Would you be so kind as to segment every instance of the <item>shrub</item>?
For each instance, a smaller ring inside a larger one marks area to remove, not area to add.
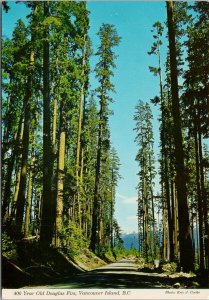
[[[171,262],[171,263],[164,264],[162,267],[163,271],[173,273],[175,273],[177,269],[177,264],[175,262]]]
[[[87,241],[84,237],[82,233],[82,230],[79,228],[77,226],[74,222],[72,222],[68,225],[70,226],[65,227],[61,230],[60,237],[60,242],[62,251],[69,255],[74,256],[78,255],[79,254],[81,249],[84,249],[88,247]]]
[[[16,245],[9,236],[6,232],[2,232],[2,255],[6,257],[8,259],[16,260],[17,258],[17,250]]]

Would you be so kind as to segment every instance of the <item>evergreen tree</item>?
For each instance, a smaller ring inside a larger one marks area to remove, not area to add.
[[[97,233],[98,225],[99,199],[100,195],[100,188],[101,166],[101,160],[103,152],[104,143],[108,142],[108,118],[109,114],[108,103],[112,100],[109,93],[114,91],[114,86],[110,80],[113,74],[112,70],[115,66],[114,60],[116,57],[112,49],[119,44],[120,39],[115,29],[112,25],[107,24],[103,24],[100,29],[98,33],[100,40],[100,45],[96,55],[99,56],[100,61],[98,63],[95,70],[97,78],[100,84],[96,91],[98,95],[100,107],[99,114],[99,124],[98,135],[97,154],[96,169],[95,182],[94,199],[93,206],[92,229],[90,248],[95,252],[98,239]]]
[[[182,136],[182,128],[179,101],[178,79],[177,66],[177,56],[175,38],[175,31],[173,15],[173,2],[167,2],[168,31],[169,43],[170,67],[171,85],[172,111],[173,121],[175,125],[173,133],[174,139],[175,148],[176,170],[176,178],[178,201],[178,209],[179,231],[180,257],[180,263],[183,269],[187,271],[193,269],[193,253],[189,218],[187,198],[186,183],[184,161],[183,143]]]
[[[140,245],[140,249],[143,253],[147,261],[152,254],[151,250],[153,249],[153,259],[156,255],[155,226],[155,221],[153,191],[153,183],[155,172],[154,167],[153,138],[152,125],[151,120],[153,119],[150,107],[148,103],[144,103],[139,100],[134,117],[136,124],[135,130],[136,132],[136,141],[139,148],[136,158],[139,165],[139,183],[137,187],[138,193],[138,228],[140,234],[141,232],[143,237],[142,241],[142,245]],[[151,235],[154,239],[153,241],[149,240]],[[150,231],[152,233],[150,236]]]

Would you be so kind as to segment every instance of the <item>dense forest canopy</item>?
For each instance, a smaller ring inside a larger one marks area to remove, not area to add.
[[[40,244],[41,249],[56,248],[69,255],[81,249],[88,249],[100,257],[105,259],[107,253],[114,255],[124,250],[120,234],[120,227],[115,217],[116,190],[120,179],[120,159],[111,134],[110,118],[114,118],[112,106],[117,88],[113,79],[117,66],[117,49],[123,41],[114,24],[102,23],[97,32],[98,44],[96,50],[90,37],[90,13],[86,2],[64,1],[26,1],[25,4],[29,12],[26,23],[20,18],[16,23],[11,37],[3,37],[2,44],[2,224],[5,246],[9,239],[16,242],[33,238]],[[185,271],[200,271],[202,275],[209,272],[209,226],[208,222],[209,188],[209,104],[208,73],[209,65],[208,42],[209,28],[207,23],[209,8],[208,3],[203,1],[192,3],[165,1],[166,22],[162,24],[157,18],[150,31],[154,43],[147,46],[147,56],[154,57],[155,66],[146,66],[157,79],[157,95],[153,94],[152,99],[138,100],[133,118],[135,125],[134,131],[137,150],[135,159],[138,167],[137,176],[137,214],[139,247],[136,254],[149,262],[157,260],[174,262]],[[153,133],[153,111],[157,109],[158,113],[159,141]],[[4,8],[9,15],[9,3],[4,3]],[[92,89],[92,76],[97,87]],[[158,156],[153,145],[158,145]],[[92,67],[92,56],[96,63]]]

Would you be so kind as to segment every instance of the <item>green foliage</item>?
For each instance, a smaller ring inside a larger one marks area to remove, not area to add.
[[[81,229],[78,228],[75,222],[70,222],[70,224],[66,227],[63,228],[60,233],[60,243],[62,251],[66,254],[70,256],[75,256],[79,254],[82,248],[83,249],[84,249],[88,247],[88,243],[86,239],[84,237]]]
[[[7,14],[10,8],[8,4],[7,5],[7,1],[3,1],[2,3],[3,9],[4,9]]]
[[[106,250],[103,256],[102,257],[102,258],[107,259],[114,262],[116,260],[116,256],[115,253],[110,249],[112,248],[108,248],[108,250]]]
[[[17,257],[17,248],[14,242],[9,236],[6,232],[2,232],[1,239],[2,245],[1,249],[2,251],[2,255],[6,257],[7,259],[11,259],[11,260],[15,261]]]
[[[49,25],[61,26],[62,24],[60,20],[59,19],[52,16],[45,18],[45,21],[44,19],[43,24],[44,26]]]
[[[171,273],[175,273],[177,269],[177,264],[175,262],[171,262],[171,263],[164,264],[162,267],[163,271]]]
[[[140,251],[144,251],[144,254],[148,261],[148,258],[152,243],[155,248],[155,242],[151,243],[149,236],[150,230],[150,225],[155,226],[154,207],[153,192],[154,180],[156,172],[155,171],[155,162],[153,146],[154,139],[153,135],[152,124],[152,120],[153,118],[151,109],[149,104],[139,100],[137,105],[135,114],[134,119],[136,126],[134,129],[136,132],[136,136],[135,141],[138,147],[138,151],[136,157],[136,161],[138,162],[139,170],[138,174],[139,180],[137,187],[138,193],[138,227],[139,232],[144,232],[143,237],[139,240],[140,247]]]

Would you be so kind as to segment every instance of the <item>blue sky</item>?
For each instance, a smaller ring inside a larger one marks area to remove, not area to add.
[[[138,179],[137,176],[138,168],[135,159],[137,151],[137,147],[134,142],[135,134],[133,130],[135,126],[133,119],[134,110],[138,100],[148,101],[159,93],[159,87],[158,78],[153,76],[149,71],[148,66],[156,66],[156,57],[147,54],[151,47],[153,40],[151,30],[153,24],[157,21],[165,22],[166,17],[165,2],[89,2],[88,6],[90,10],[90,22],[91,26],[90,33],[95,49],[99,43],[96,34],[102,23],[107,23],[114,24],[121,39],[119,47],[115,49],[118,56],[116,62],[117,68],[114,72],[115,75],[113,79],[116,90],[114,97],[115,101],[112,106],[114,113],[110,120],[112,143],[117,150],[120,158],[121,164],[120,172],[123,178],[120,181],[117,190],[115,215],[122,230],[127,231],[137,231],[137,221],[136,217],[137,211],[137,193],[136,188]],[[155,148],[156,159],[158,154],[159,126],[157,119],[159,112],[157,108],[152,106],[154,117],[153,127],[156,139]],[[156,183],[155,191],[157,192],[158,188],[158,184]],[[164,55],[166,47],[162,48]]]
[[[135,105],[139,99],[147,101],[159,93],[159,89],[158,78],[153,76],[149,71],[148,66],[156,66],[156,57],[147,54],[153,42],[151,30],[153,24],[157,21],[165,22],[166,16],[165,2],[109,2],[98,2],[88,2],[88,7],[90,11],[90,35],[95,52],[99,42],[96,35],[102,23],[114,24],[121,39],[121,43],[116,50],[118,57],[116,61],[117,68],[114,72],[115,75],[113,81],[115,85],[116,93],[114,96],[114,102],[111,106],[114,112],[110,119],[112,145],[117,149],[121,164],[120,172],[123,178],[118,184],[116,200],[116,210],[115,215],[118,221],[119,225],[123,231],[137,231],[137,222],[136,218],[137,208],[136,196],[137,176],[138,169],[135,159],[137,148],[134,142],[134,133],[133,129],[135,126],[133,119]],[[8,14],[3,13],[2,32],[3,35],[10,36],[14,25],[18,18],[25,20],[26,11],[24,3],[15,4],[10,2],[12,7]],[[157,119],[159,112],[157,107],[152,107],[154,116],[153,126],[156,139],[155,148],[156,159],[158,154],[159,126]],[[91,75],[92,90],[96,85],[95,81]],[[158,189],[158,185],[156,182],[155,193]],[[95,64],[95,58],[92,58],[92,64]],[[162,51],[165,55],[165,46]]]

